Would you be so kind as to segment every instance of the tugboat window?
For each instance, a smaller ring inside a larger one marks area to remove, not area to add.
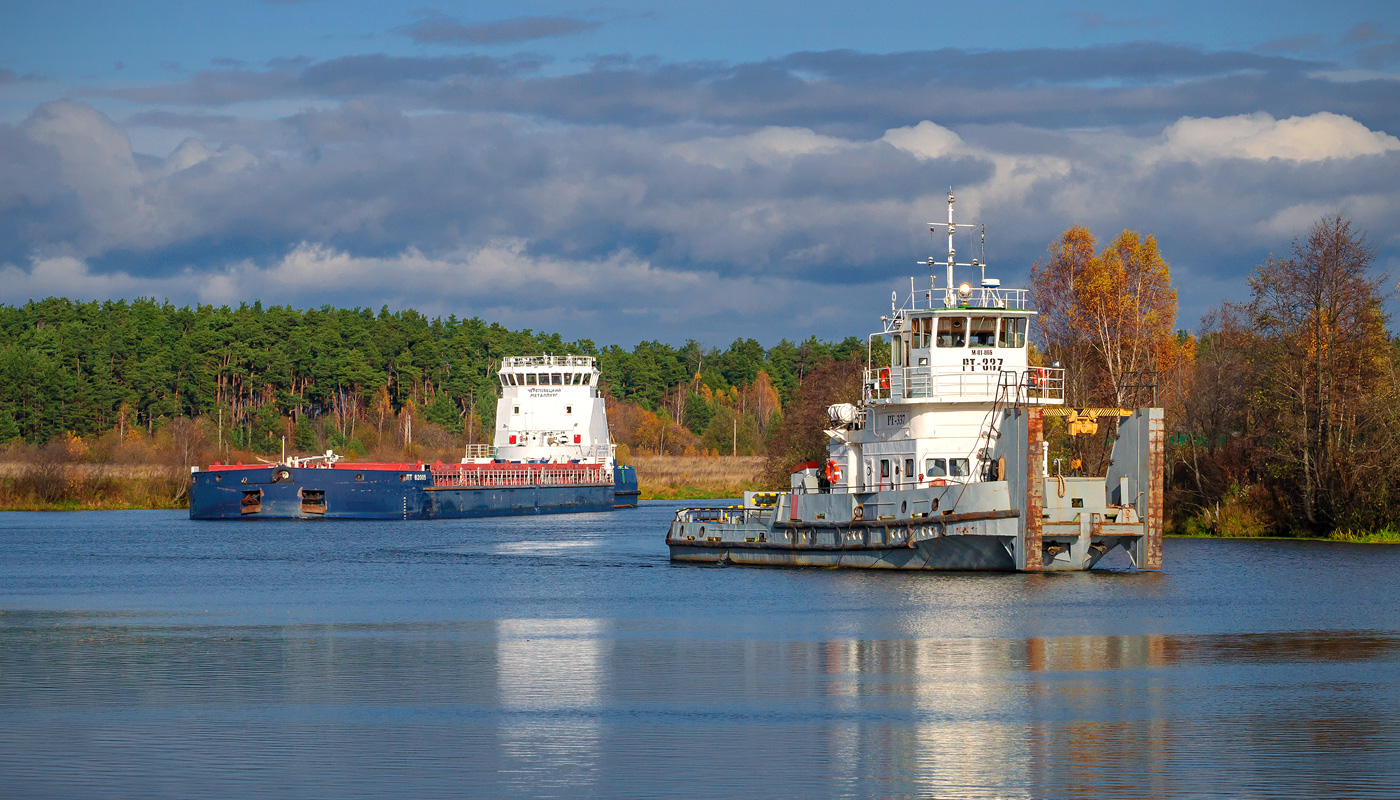
[[[959,317],[944,317],[939,319],[938,328],[937,347],[960,348],[965,346],[966,342],[965,336],[966,332],[965,318]]]
[[[913,458],[904,459],[904,473],[907,478],[912,478],[915,472],[915,462]]]
[[[970,323],[970,329],[971,343],[973,347],[993,347],[997,332],[997,317],[972,317]]]
[[[911,326],[913,334],[912,345],[914,349],[928,349],[931,345],[932,341],[933,321],[930,316],[912,319]]]
[[[890,461],[886,459],[882,459],[880,462],[881,468],[880,475],[882,479],[888,479],[891,474],[891,470]]]
[[[896,334],[893,338],[891,353],[892,361],[891,366],[898,367],[903,365],[902,354],[903,350],[902,337]]]
[[[955,477],[965,477],[970,475],[969,466],[969,459],[963,458],[949,459],[951,475]]]
[[[927,458],[925,461],[925,469],[926,477],[932,478],[937,477],[945,477],[947,474],[946,460],[941,458]]]
[[[1007,317],[1001,320],[1001,330],[998,342],[998,347],[1009,348],[1017,348],[1024,347],[1027,322],[1026,318]]]

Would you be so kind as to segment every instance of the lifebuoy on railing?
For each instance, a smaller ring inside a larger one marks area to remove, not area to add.
[[[828,481],[832,484],[839,483],[841,476],[840,467],[833,459],[827,462],[825,474]]]
[[[879,375],[879,385],[881,389],[889,390],[891,383],[891,379],[890,368],[886,367],[881,369]]]
[[[1044,390],[1046,386],[1046,370],[1038,367],[1034,367],[1028,370],[1028,375],[1030,387],[1036,390]]]

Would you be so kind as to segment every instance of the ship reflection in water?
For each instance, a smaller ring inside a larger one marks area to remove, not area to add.
[[[601,760],[604,660],[607,644],[603,621],[583,619],[509,620],[497,622],[496,669],[500,721],[498,771],[509,777],[506,787],[527,794],[588,794]]]
[[[939,575],[672,567],[653,531],[674,507],[644,506],[634,529],[610,527],[623,515],[581,515],[567,521],[571,544],[551,547],[540,519],[331,527],[266,523],[255,536],[220,541],[157,515],[120,517],[130,525],[90,531],[92,514],[0,519],[13,554],[0,564],[0,770],[10,796],[353,797],[411,796],[554,797],[1400,797],[1400,633],[1392,588],[1400,577],[1398,549],[1269,542],[1167,541],[1171,570],[1163,574]]]

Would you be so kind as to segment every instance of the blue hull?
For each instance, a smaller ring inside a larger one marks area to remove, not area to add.
[[[619,485],[535,485],[499,487],[435,487],[429,470],[398,471],[277,467],[250,467],[193,473],[190,494],[190,519],[451,519],[498,516],[607,511],[636,504],[635,493],[627,501],[626,492],[636,492],[635,472],[629,467],[614,479],[624,481]]]

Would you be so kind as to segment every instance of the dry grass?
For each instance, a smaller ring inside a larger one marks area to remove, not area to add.
[[[187,507],[188,473],[175,468],[152,465],[114,465],[43,463],[28,464],[0,463],[0,510],[17,511],[177,508]]]
[[[711,457],[652,455],[648,456],[634,455],[629,461],[636,467],[642,499],[710,499],[739,497],[744,492],[765,488],[758,482],[764,460],[762,456],[721,456]]]

